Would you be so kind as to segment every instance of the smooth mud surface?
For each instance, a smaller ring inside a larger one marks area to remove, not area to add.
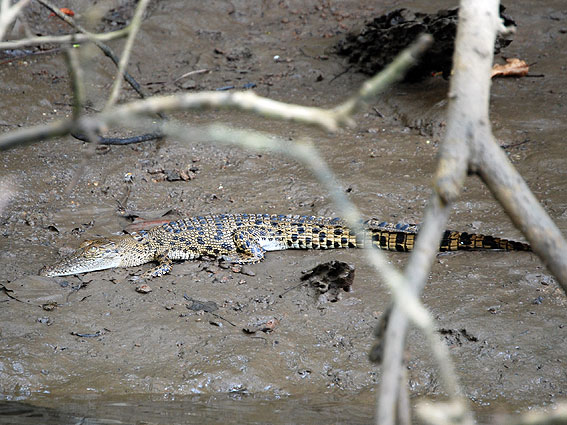
[[[381,370],[367,360],[374,325],[389,303],[389,292],[356,250],[269,252],[265,261],[241,270],[223,269],[214,261],[176,263],[171,275],[149,282],[151,293],[139,293],[130,278],[150,265],[57,278],[37,277],[38,270],[93,236],[119,234],[136,216],[144,219],[229,212],[257,212],[335,216],[338,210],[310,172],[290,159],[201,143],[183,144],[175,140],[94,149],[70,136],[2,152],[0,178],[10,180],[16,193],[1,215],[0,370],[0,398],[14,402],[0,408],[0,423],[73,423],[75,417],[105,418],[123,423],[169,423],[199,421],[203,416],[227,422],[300,422],[369,423]],[[370,8],[366,2],[236,2],[156,2],[146,17],[131,60],[131,72],[150,93],[195,92],[254,83],[256,94],[304,105],[334,106],[359,87],[366,78],[328,50],[348,31],[395,7],[392,0]],[[522,411],[550,404],[566,396],[567,298],[538,258],[532,253],[470,252],[438,256],[424,298],[450,348],[463,388],[473,407],[480,412]],[[396,87],[356,117],[357,127],[332,135],[298,125],[264,120],[246,114],[214,111],[178,114],[174,118],[197,124],[216,122],[273,132],[281,137],[311,136],[364,216],[391,221],[419,222],[429,194],[439,137],[443,133],[445,98],[449,83],[440,77]],[[561,0],[534,3],[523,0],[506,6],[519,27],[513,43],[501,54],[531,62],[533,77],[493,81],[492,118],[495,135],[559,228],[567,230],[566,153],[567,110],[566,67],[567,26]],[[64,117],[71,113],[69,81],[61,54],[29,57],[0,65],[2,100],[0,119],[3,132]],[[450,228],[523,240],[478,178],[470,177],[451,217]],[[302,272],[330,260],[341,260],[356,267],[353,289],[335,302],[321,300],[314,289],[301,284]],[[443,397],[429,351],[419,331],[409,335],[408,369],[412,396]],[[115,70],[100,54],[88,67],[88,93],[92,110],[102,110]],[[408,2],[403,6],[428,13],[448,6],[445,2]],[[63,30],[34,4],[45,31]],[[402,268],[408,255],[387,252],[390,262]],[[212,312],[191,310],[194,300],[219,307]],[[132,10],[126,7],[104,23],[108,29]],[[31,405],[42,406],[41,416],[26,415]],[[174,82],[181,74],[202,69],[210,70]],[[126,87],[121,100],[136,99],[134,92]],[[78,182],[66,192],[75,175]],[[112,134],[128,135],[123,128]]]

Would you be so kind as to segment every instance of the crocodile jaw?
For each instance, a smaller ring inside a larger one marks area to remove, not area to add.
[[[55,276],[64,276],[101,270],[118,267],[121,265],[121,261],[120,257],[114,258],[86,259],[72,255],[72,256],[64,259],[57,263],[42,268],[39,273],[42,276],[54,277]]]
[[[55,276],[63,276],[94,271],[107,269],[121,266],[123,261],[118,247],[116,242],[110,239],[100,239],[85,242],[71,255],[52,265],[46,266],[40,270],[39,275],[51,277]]]

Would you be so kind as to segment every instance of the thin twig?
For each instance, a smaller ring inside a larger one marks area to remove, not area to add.
[[[95,142],[96,144],[107,145],[122,145],[135,144],[144,142],[163,138],[163,134],[158,132],[148,133],[136,136],[119,138],[117,137],[106,137],[98,136],[93,140],[89,138],[84,134],[75,132],[71,134],[74,138],[82,141],[89,142]]]
[[[86,41],[99,42],[110,41],[115,39],[122,38],[127,35],[129,28],[125,27],[123,29],[111,32],[98,34],[86,33],[88,34],[79,34],[79,33],[57,36],[41,36],[17,40],[0,42],[0,50],[12,49],[16,49],[33,46],[39,46],[47,44],[74,44],[88,42]]]
[[[336,108],[328,110],[319,108],[288,104],[261,97],[251,92],[239,92],[229,93],[213,92],[190,93],[172,96],[154,97],[140,101],[132,102],[114,108],[106,113],[97,116],[99,128],[106,121],[118,116],[125,122],[134,115],[146,115],[180,110],[212,108],[229,108],[252,112],[265,117],[300,122],[316,126],[328,131],[335,131],[341,126],[353,121],[347,114],[353,113],[356,107],[364,101],[358,102],[355,97]],[[86,133],[82,129],[83,124],[79,122],[53,125],[42,125],[0,135],[0,150],[4,150],[20,144],[37,142],[45,138],[46,134],[63,135],[58,131],[54,132],[54,126],[60,130],[67,127],[69,133],[73,130],[78,133]],[[374,78],[371,85],[367,85],[357,94],[367,99],[370,94],[375,93],[384,88],[384,80],[391,81],[400,79],[392,76],[393,69],[403,72],[413,63],[413,59],[407,60],[394,61],[395,65],[389,66]],[[402,53],[406,58],[414,56]],[[420,43],[428,42],[425,38]],[[405,70],[400,64],[404,64]],[[94,125],[91,120],[89,124]]]
[[[120,76],[124,74],[126,69],[132,48],[137,34],[142,22],[142,18],[146,8],[150,0],[140,0],[137,6],[133,17],[130,24],[130,31],[124,47],[122,53],[118,68],[117,75],[114,82],[111,93],[104,109],[107,110],[115,104],[120,91],[122,79]]]
[[[10,6],[10,0],[2,0],[0,4],[0,40],[3,39],[10,26],[23,9],[29,2],[31,0],[21,0],[16,3],[12,6]]]
[[[189,93],[166,96],[158,96],[117,106],[108,111],[98,114],[94,120],[89,120],[90,126],[97,122],[99,127],[106,123],[116,122],[117,119],[126,122],[131,118],[137,116],[146,116],[162,112],[169,112],[192,109],[220,108],[235,109],[252,112],[264,117],[305,123],[313,125],[329,131],[334,131],[338,129],[340,124],[336,121],[333,113],[329,110],[319,108],[288,104],[261,97],[252,92],[214,92]],[[0,151],[21,143],[37,142],[42,139],[49,125],[40,125],[1,135],[0,138]],[[81,128],[86,123],[80,121],[75,124],[67,123],[68,128],[76,127],[77,132],[82,133]],[[37,137],[33,133],[39,133],[42,137]]]
[[[196,70],[188,72],[180,76],[174,80],[173,79],[173,83],[176,83],[182,79],[192,75],[207,73],[211,72],[210,71],[209,69],[199,69],[201,70]]]
[[[70,75],[71,85],[71,89],[73,96],[72,119],[76,120],[81,116],[85,98],[83,80],[83,71],[80,65],[80,63],[77,50],[72,47],[70,47],[65,50],[65,56]]]
[[[51,11],[58,17],[81,33],[88,36],[93,36],[93,34],[88,31],[73,19],[60,11],[57,7],[47,0],[37,0],[38,2]],[[87,38],[94,43],[118,68],[120,60],[114,53],[110,47],[103,43],[104,39],[99,36]],[[124,78],[137,93],[142,98],[146,98],[147,96],[138,83],[128,72],[124,71],[123,74]],[[127,36],[131,28],[131,24],[114,33],[120,33],[120,37]]]
[[[355,95],[343,103],[334,108],[337,122],[349,124],[353,114],[368,103],[372,99],[386,88],[403,79],[406,70],[413,66],[421,56],[429,47],[433,41],[432,35],[427,34],[422,34],[415,42],[398,54],[392,63],[387,66],[384,70],[364,83]]]
[[[69,119],[54,121],[47,124],[25,128],[16,131],[5,133],[0,137],[0,151],[9,149],[17,146],[21,146],[42,141],[51,138],[64,136],[70,134],[75,127],[75,123]]]

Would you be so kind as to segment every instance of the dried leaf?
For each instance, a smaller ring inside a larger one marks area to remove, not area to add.
[[[522,77],[528,74],[529,70],[529,65],[524,61],[517,58],[510,58],[506,59],[507,63],[502,65],[496,64],[493,66],[492,71],[491,78],[498,77]]]
[[[74,11],[68,8],[59,8],[60,12],[68,16],[72,16],[71,17],[75,16],[75,15]],[[55,13],[52,12],[49,16],[52,17],[56,16]]]

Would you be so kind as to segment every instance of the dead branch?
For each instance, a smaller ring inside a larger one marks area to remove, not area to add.
[[[421,293],[436,254],[434,250],[445,228],[451,203],[459,196],[468,168],[478,171],[482,178],[545,263],[567,293],[567,259],[564,255],[567,247],[562,235],[540,205],[502,151],[494,141],[489,124],[490,71],[493,57],[493,47],[497,32],[502,26],[498,17],[499,1],[481,2],[462,0],[459,12],[459,22],[454,59],[454,72],[449,93],[448,123],[445,138],[440,150],[440,156],[434,184],[434,192],[427,207],[419,238],[406,268],[405,276],[412,285],[415,294]],[[399,305],[394,305],[386,332],[383,373],[377,412],[377,423],[394,424],[396,400],[400,383],[402,364],[402,356],[408,322]],[[461,396],[460,403],[456,397],[450,404],[451,409],[446,411],[445,423],[466,423],[473,419],[464,411],[465,401]],[[431,423],[442,423],[438,417]]]
[[[430,46],[433,42],[433,38],[429,34],[424,34],[413,44],[396,56],[393,62],[389,65],[381,72],[364,83],[356,94],[340,105],[333,109],[339,122],[344,120],[347,124],[350,118],[355,112],[359,110],[386,88],[401,80],[405,74],[399,70],[406,69],[416,63],[419,58]]]
[[[132,42],[127,42],[124,51],[126,57],[119,59],[109,46],[99,40],[92,40],[95,45],[119,68],[117,75],[123,75],[123,77],[134,90],[143,100],[147,95],[138,82],[126,70],[127,59],[132,47]],[[160,134],[156,133],[145,134],[138,136],[123,138],[109,138],[96,134],[92,131],[90,137],[83,133],[73,132],[72,136],[80,140],[91,142],[93,141],[99,144],[114,145],[123,145],[158,139],[162,137]],[[83,34],[89,34],[89,32],[72,18],[62,12],[48,0],[39,0],[37,1],[65,22]],[[137,33],[140,26],[143,13],[147,6],[147,2],[141,2],[137,5],[136,12],[131,22],[128,26],[130,34],[128,40],[134,40],[132,33]],[[121,80],[117,77],[113,86],[113,94],[116,87],[119,88]],[[162,113],[157,113],[160,118],[164,119],[167,117]],[[72,77],[73,70],[70,69]]]
[[[78,33],[58,36],[41,36],[17,40],[0,42],[0,50],[13,49],[19,49],[24,47],[37,46],[48,44],[72,44],[81,43],[89,41],[93,42],[98,41],[102,42],[122,38],[127,35],[129,28],[125,27],[123,29],[111,32],[99,34],[88,33],[82,34]]]
[[[124,75],[128,62],[135,38],[141,25],[143,14],[150,0],[140,0],[130,23],[130,31],[124,47],[122,53],[112,90],[104,109],[106,110],[112,107],[116,102],[120,91],[122,79],[120,76]]]
[[[73,94],[73,104],[72,119],[76,120],[80,117],[85,100],[83,80],[83,71],[80,65],[77,51],[72,48],[65,49],[65,57],[71,80],[71,90]]]
[[[54,5],[47,0],[36,0],[58,17],[84,35],[93,35],[78,23],[71,17],[63,13]],[[95,44],[118,68],[120,61],[109,46],[104,43],[106,40],[100,37],[95,37],[89,40]],[[142,98],[146,98],[147,96],[135,79],[124,69],[122,73],[124,78],[137,93]],[[120,37],[128,36],[126,35],[131,31],[132,23],[120,30]],[[0,49],[2,44],[0,42]]]
[[[2,40],[10,27],[22,10],[27,4],[31,0],[21,0],[16,3],[12,6],[10,6],[10,0],[1,0],[0,5],[0,40]]]
[[[73,130],[75,125],[73,120],[58,120],[44,125],[28,127],[12,132],[5,133],[0,139],[0,150],[6,150],[17,146],[21,146],[45,140],[51,138],[64,136],[70,134]]]
[[[522,231],[537,255],[556,278],[563,291],[567,294],[567,243],[561,232],[531,191],[526,183],[513,166],[504,152],[496,143],[489,129],[485,128],[483,132],[475,133],[475,142],[473,146],[473,160],[478,169],[479,175],[510,217],[515,226]]]
[[[252,92],[237,92],[231,93],[214,91],[180,95],[155,97],[118,106],[97,116],[98,128],[118,117],[126,123],[129,117],[137,115],[141,116],[159,113],[193,109],[215,108],[236,109],[255,113],[267,118],[273,118],[304,123],[319,127],[327,131],[336,131],[340,126],[353,122],[350,116],[354,111],[356,107],[340,105],[333,109],[326,109],[289,104],[258,96]],[[83,134],[87,133],[86,128],[92,128],[93,120],[86,122],[80,120],[76,122],[61,122],[42,125],[4,134],[0,138],[0,151],[22,144],[38,142],[48,137],[61,136],[72,132]],[[398,73],[403,73],[413,64],[415,56],[431,41],[425,36],[418,39],[415,44],[409,47],[411,54],[404,53],[401,60],[397,60],[374,78],[370,85],[366,85],[358,92],[357,96],[346,101],[344,105],[361,104],[371,94],[375,95],[385,87],[384,81],[392,81],[394,71]],[[395,76],[394,81],[399,78]]]
[[[459,22],[454,57],[454,73],[450,85],[447,131],[439,153],[438,167],[435,178],[435,189],[428,204],[419,237],[406,269],[406,276],[411,283],[415,294],[420,294],[424,286],[436,253],[432,248],[437,246],[447,221],[451,204],[459,195],[467,172],[470,155],[467,143],[472,128],[471,121],[485,109],[488,118],[488,90],[478,90],[478,84],[483,78],[483,70],[486,74],[485,79],[490,75],[482,66],[477,67],[474,49],[478,49],[491,61],[494,41],[496,37],[496,24],[499,4],[498,0],[474,4],[470,1],[462,0],[459,11]],[[376,423],[393,425],[395,416],[395,402],[401,382],[402,355],[405,344],[408,321],[398,305],[394,305],[388,322],[384,344],[385,348],[382,379],[377,407]]]

